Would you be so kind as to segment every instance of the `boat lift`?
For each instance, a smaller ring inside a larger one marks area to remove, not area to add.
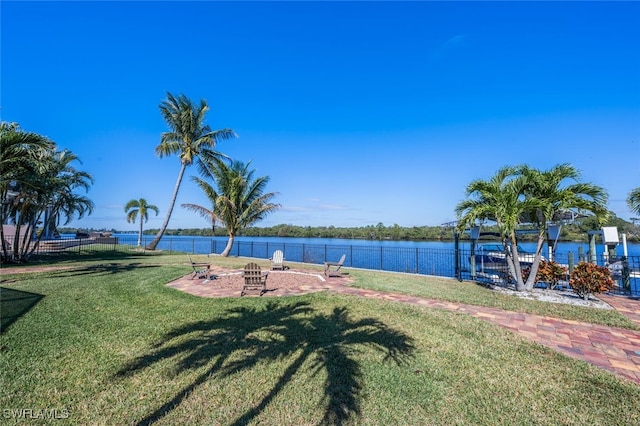
[[[597,263],[596,242],[596,237],[600,237],[605,246],[605,250],[603,254],[605,265],[611,272],[614,278],[622,280],[622,287],[625,289],[630,289],[630,279],[632,274],[636,274],[636,272],[631,273],[628,262],[628,252],[625,232],[621,234],[623,253],[622,257],[618,259],[616,247],[620,244],[620,237],[618,233],[617,227],[613,227],[603,227],[599,230],[588,231],[589,241],[589,261],[592,263]]]
[[[475,280],[478,274],[475,256],[476,254],[476,247],[480,238],[485,236],[500,237],[499,233],[493,232],[481,232],[481,226],[474,226],[473,228],[463,231],[469,234],[470,244],[470,268],[471,279]],[[562,226],[562,222],[548,225],[546,231],[547,237],[547,247],[546,260],[555,260],[557,245],[560,238]],[[590,243],[594,245],[590,250],[592,254],[592,260],[595,264],[595,235],[605,235],[605,228],[601,231],[590,231]],[[615,231],[615,244],[618,245],[617,234],[617,230],[614,226],[612,231],[608,227],[606,231],[607,244],[613,244],[613,238],[609,236]],[[520,229],[516,231],[516,235],[538,233],[538,229]],[[459,261],[456,261],[456,276],[461,277]],[[455,244],[456,250],[458,250],[459,241],[459,237],[456,233]],[[625,257],[626,255],[626,241],[623,233],[623,239],[625,242]],[[613,249],[613,257],[615,257],[615,245]],[[495,279],[494,276],[489,278]]]
[[[479,239],[485,236],[500,237],[500,233],[487,231],[485,232],[481,232],[481,226],[476,226],[464,232],[470,234],[470,254],[469,261],[470,265],[469,269],[470,275],[472,280],[476,280],[478,277],[488,279],[493,282],[499,282],[503,280],[498,274],[485,272],[484,265],[481,265],[480,271],[477,270],[476,257],[476,249]],[[456,232],[455,238],[456,260],[456,277],[461,281],[461,269],[459,263],[459,236]],[[554,243],[549,245],[554,251],[560,232],[558,227],[557,231],[553,235]],[[516,230],[516,234],[538,233],[538,230],[530,229]]]

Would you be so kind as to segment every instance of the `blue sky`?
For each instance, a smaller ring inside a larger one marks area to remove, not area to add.
[[[235,159],[251,163],[258,176],[271,176],[267,190],[277,192],[281,209],[256,225],[269,226],[284,223],[304,226],[437,225],[455,219],[454,209],[470,180],[490,178],[501,166],[525,163],[543,170],[567,161],[583,172],[581,179],[604,187],[610,194],[609,208],[622,218],[631,218],[624,199],[640,182],[640,2],[138,2],[17,2],[1,1],[1,120],[18,122],[23,129],[43,134],[81,157],[77,167],[92,174],[96,180],[88,195],[95,203],[94,213],[70,226],[130,230],[138,227],[125,221],[124,203],[143,197],[160,208],[160,215],[151,217],[145,228],[158,228],[164,219],[179,170],[178,157],[157,158],[154,151],[166,126],[157,108],[168,92],[208,101],[207,123],[213,128],[233,128],[240,138],[219,143],[217,148]],[[203,228],[209,223],[180,207],[180,203],[208,204],[189,176],[197,172],[192,166],[187,172],[169,228]]]

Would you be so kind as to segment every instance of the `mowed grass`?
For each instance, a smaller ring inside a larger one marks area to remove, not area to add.
[[[460,314],[387,302],[323,293],[291,298],[198,298],[167,287],[166,283],[190,271],[184,255],[152,255],[62,261],[59,265],[70,269],[43,273],[9,274],[9,267],[3,273],[2,294],[22,295],[35,301],[3,331],[0,354],[0,403],[4,424],[24,424],[24,409],[45,417],[52,409],[69,416],[61,424],[230,424],[304,425],[327,424],[392,425],[491,424],[571,424],[640,425],[640,387],[581,361],[570,359],[489,323]],[[423,277],[349,270],[356,285],[419,294],[423,296],[489,304],[511,303],[495,299],[491,292],[473,284]],[[214,263],[241,269],[247,259],[214,259]],[[534,303],[518,300],[528,310],[543,309]],[[588,315],[559,307],[560,315]],[[51,423],[45,419],[28,419],[30,424]],[[599,321],[609,321],[594,313]]]

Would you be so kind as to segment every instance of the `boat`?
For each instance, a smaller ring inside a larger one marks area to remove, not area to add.
[[[508,268],[504,246],[500,243],[486,243],[475,246],[474,253],[470,261],[476,277],[483,278],[495,283],[503,282],[508,273]],[[521,268],[526,268],[531,266],[535,259],[535,253],[527,252],[518,245],[518,256]]]
[[[605,264],[605,267],[611,272],[611,276],[616,280],[623,279],[625,275],[631,278],[640,278],[640,270],[637,271],[630,268],[627,262],[622,259],[613,258],[608,260]]]
[[[482,266],[482,269],[503,269],[506,264],[506,255],[503,245],[498,243],[492,243],[488,244],[481,244],[475,247],[475,254],[476,266]],[[518,256],[521,266],[529,266],[535,261],[535,253],[525,251],[525,250],[518,246]]]

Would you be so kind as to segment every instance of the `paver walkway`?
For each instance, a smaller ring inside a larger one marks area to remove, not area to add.
[[[640,385],[640,331],[611,327],[549,317],[501,310],[501,309],[434,300],[400,294],[349,287],[345,278],[328,278],[313,285],[308,285],[275,293],[267,293],[262,297],[272,297],[296,295],[320,291],[330,291],[341,294],[348,294],[399,302],[462,313],[493,323],[517,333],[530,340],[546,346],[571,357],[585,361],[619,375]],[[191,280],[189,274],[168,284],[171,287],[202,297],[239,297],[239,291],[214,285],[216,281]],[[640,325],[640,300],[616,296],[604,296],[600,298],[618,311]]]

